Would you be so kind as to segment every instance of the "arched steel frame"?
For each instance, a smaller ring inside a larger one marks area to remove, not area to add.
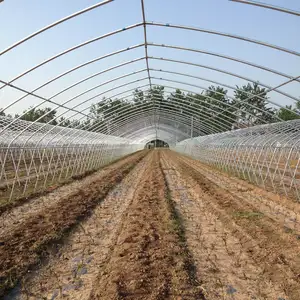
[[[24,113],[15,118],[0,117],[0,161],[1,165],[0,182],[11,189],[10,200],[14,197],[16,186],[22,186],[22,194],[26,194],[28,186],[34,184],[34,189],[38,189],[43,176],[43,187],[47,186],[50,176],[53,180],[57,175],[61,179],[98,167],[118,157],[143,148],[139,141],[148,141],[155,138],[166,139],[174,150],[182,152],[223,169],[239,174],[242,169],[242,176],[257,184],[261,184],[267,188],[269,184],[275,190],[289,196],[291,193],[299,199],[299,183],[297,178],[299,170],[299,121],[284,122],[277,116],[273,117],[278,123],[262,125],[244,129],[228,130],[240,115],[230,111],[234,106],[204,94],[205,98],[215,100],[209,107],[204,109],[205,100],[194,95],[209,91],[207,87],[199,84],[198,81],[216,85],[235,91],[241,90],[224,82],[186,72],[150,67],[151,61],[166,62],[172,66],[189,66],[210,71],[255,83],[255,79],[223,69],[196,62],[149,55],[149,48],[178,50],[185,54],[194,53],[215,57],[266,72],[285,80],[275,87],[259,81],[266,92],[274,92],[297,104],[300,98],[279,89],[292,82],[300,83],[300,76],[293,76],[269,67],[235,57],[207,50],[178,45],[148,43],[148,28],[166,28],[190,32],[203,33],[249,43],[285,53],[295,57],[300,57],[299,52],[262,41],[243,36],[190,26],[147,21],[145,2],[141,0],[141,22],[106,33],[81,43],[54,55],[22,72],[8,81],[0,79],[2,89],[9,87],[25,94],[0,109],[0,113],[6,112],[25,100],[29,96],[36,98],[38,102],[30,109],[36,109],[51,103],[51,110],[32,122],[23,121]],[[17,81],[38,69],[78,49],[137,28],[142,28],[144,42],[108,53],[80,64],[59,74],[30,91],[17,85]],[[144,55],[111,66],[94,73],[62,88],[49,97],[41,97],[37,92],[70,74],[100,61],[127,53],[140,48],[144,48]],[[107,0],[78,11],[47,26],[18,41],[0,52],[0,56],[4,55],[28,41],[61,24],[109,3],[114,0]],[[162,87],[167,98],[162,103],[161,98],[149,94],[146,102],[128,106],[123,108],[122,102],[132,103],[130,93],[137,89],[146,94],[155,86]],[[104,104],[118,97],[121,103],[103,110],[107,120],[113,120],[113,125],[102,121],[88,113],[93,102]],[[259,99],[263,99],[263,94],[255,95],[245,92],[249,96],[242,101],[235,99],[237,104],[243,104],[238,113],[245,113],[258,119],[248,109],[255,109],[261,113],[272,114],[249,102],[254,96]],[[237,2],[292,15],[300,16],[299,12],[254,1],[230,0]],[[146,66],[103,82],[102,76],[114,70],[122,72],[124,67],[130,67],[144,61]],[[300,113],[270,99],[264,99],[270,104],[279,108],[283,108],[296,115]],[[44,124],[38,122],[57,109],[61,110],[55,118]],[[88,121],[71,128],[71,124],[62,128],[61,116],[66,121]],[[68,99],[58,100],[65,92],[72,92],[75,87],[80,91]],[[87,89],[82,89],[83,84],[99,77],[99,83]],[[166,77],[166,75],[196,80],[197,84]],[[179,87],[185,94],[184,100],[175,91]],[[234,97],[215,91],[218,96],[226,96],[231,102]],[[114,88],[102,89],[108,84],[115,84]],[[25,184],[20,172],[25,170]],[[159,73],[158,77],[152,75],[152,72]],[[14,176],[10,175],[10,170],[14,170]],[[132,76],[140,76],[132,81]],[[131,85],[138,85],[133,88],[127,88]],[[55,171],[49,170],[52,164]],[[268,123],[261,118],[261,123]],[[57,125],[50,125],[55,120]],[[296,161],[291,168],[291,161]],[[88,96],[95,91],[96,95]],[[142,84],[146,79],[148,84]],[[146,76],[140,78],[145,72]]]
[[[300,12],[293,10],[288,9],[281,7],[275,6],[260,2],[255,1],[243,0],[231,0],[229,1],[235,2],[239,2],[239,3],[251,5],[260,7],[269,9],[274,10],[281,12],[298,16],[300,16]]]

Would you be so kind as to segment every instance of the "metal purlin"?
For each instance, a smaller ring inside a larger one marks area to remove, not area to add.
[[[144,38],[145,54],[145,58],[146,62],[147,70],[149,81],[149,86],[151,90],[152,88],[152,84],[151,80],[149,64],[148,53],[148,48],[147,35],[146,18],[145,13],[144,0],[141,0],[141,6],[143,23],[144,33]],[[155,123],[156,138],[157,140],[157,128]],[[156,116],[156,113],[154,109],[154,113],[153,118],[157,117]],[[155,105],[155,101],[153,98],[153,108]]]
[[[146,105],[140,105],[134,109],[128,109],[127,111],[130,111],[130,116],[133,116],[135,113],[136,111],[138,114],[140,108],[147,108],[150,104]],[[92,132],[101,132],[102,130],[106,125],[104,124],[98,126],[96,125],[91,126],[89,129]],[[127,123],[120,124],[119,122],[123,121],[126,122],[131,122],[131,119],[127,117],[121,118],[117,121],[116,120],[115,126],[119,126],[124,125]],[[74,129],[74,132],[75,140],[71,140],[71,143],[76,142],[76,138],[77,140],[79,139],[80,141],[80,136]],[[64,136],[64,135],[59,134],[64,131],[64,128],[62,128],[61,131],[56,134],[53,138],[53,139],[57,136],[61,136],[61,139],[64,139]],[[47,135],[51,130],[51,129],[43,135],[40,139],[41,142]],[[73,136],[68,133],[69,134],[65,136],[66,138],[70,138]],[[223,124],[217,122],[220,126],[221,129],[223,125]],[[141,111],[142,114],[145,111]],[[50,126],[54,128],[56,126]],[[49,140],[49,143],[51,143],[51,140]],[[174,116],[176,113],[177,112],[174,112]],[[183,117],[183,115],[179,115],[182,117]],[[39,141],[38,143],[37,141],[37,147],[38,145]],[[126,111],[127,110],[124,110],[125,113]],[[83,131],[82,134],[83,135],[84,135]],[[166,107],[168,108],[167,104]]]
[[[203,66],[191,63],[179,61],[175,61],[178,63],[182,63],[189,64],[201,67],[203,67]],[[286,96],[295,100],[297,100],[297,98],[293,97],[292,96],[285,93],[282,93]],[[60,104],[58,104],[52,101],[50,101],[52,99],[49,99],[50,104],[51,103],[53,103],[59,106],[63,106]],[[242,77],[243,79],[253,82],[256,82],[248,78]],[[168,61],[170,61],[167,59],[159,58],[155,58],[153,57],[150,59],[162,59]],[[241,77],[241,76],[234,74],[231,73],[230,75],[235,76],[241,78]],[[271,103],[277,105],[275,106],[283,107],[279,105],[271,102],[270,100],[266,100],[269,101]],[[215,70],[218,71],[224,72],[228,73],[229,72],[219,70]],[[269,88],[269,86],[262,84],[260,85],[262,85]],[[42,103],[49,101],[47,100],[45,99]],[[38,105],[34,107],[37,107],[42,104],[38,104]],[[38,97],[44,99],[44,98],[37,96]],[[276,89],[273,90],[276,91]],[[19,119],[21,117],[20,115]],[[294,80],[296,81],[295,78]],[[174,62],[173,60],[172,62]],[[51,98],[53,98],[52,96]],[[68,107],[67,109],[69,109]],[[289,110],[288,108],[287,110]]]
[[[58,105],[58,108],[60,106],[61,107],[65,107],[63,105],[56,103],[52,101],[52,103],[54,103]],[[50,102],[50,99],[54,98],[57,94],[55,94],[55,95],[50,98],[49,100]],[[76,95],[73,99],[76,99],[77,97]],[[61,92],[59,93],[58,94],[63,93]],[[72,85],[74,86],[77,84]],[[72,100],[72,99],[70,100],[71,102]],[[82,80],[83,81],[86,79]],[[118,67],[117,65],[116,67]],[[105,72],[104,70],[103,72]],[[93,77],[92,75],[91,77]],[[65,90],[67,90],[66,88]],[[45,101],[47,101],[46,99]]]
[[[252,39],[236,35],[210,30],[193,27],[178,25],[169,24],[154,22],[145,22],[145,25],[148,25],[160,27],[180,29],[199,32],[207,33],[219,36],[245,41],[251,43],[256,44],[267,47],[290,54],[300,57],[300,53],[292,50],[288,49],[275,45]],[[122,32],[126,30],[130,30],[137,27],[144,25],[144,23],[137,23],[111,32],[95,38],[82,43],[68,49],[57,54],[50,58],[18,75],[8,83],[11,83],[17,80],[31,72],[52,61],[71,52],[87,45],[114,35]],[[1,90],[4,86],[0,88]]]
[[[287,96],[291,98],[291,96],[289,95],[285,95]],[[37,106],[41,105],[42,104],[38,104]],[[250,80],[251,82],[251,79],[247,79]],[[296,99],[295,97],[294,99]],[[59,104],[58,103],[58,105],[59,105]]]
[[[129,132],[131,133],[127,136],[130,137],[132,139],[136,139],[137,137],[141,137],[141,132],[145,131],[149,131],[149,135],[147,136],[146,137],[143,133],[143,139],[142,140],[146,143],[156,138],[156,134],[152,132],[154,131],[151,129],[155,126],[153,125],[148,125],[150,126],[146,126],[139,129],[134,132]],[[187,139],[189,136],[190,135],[186,133],[184,134],[181,132],[175,129],[170,126],[164,124],[160,124],[160,130],[164,131],[166,133],[170,133],[173,138],[171,139],[172,138],[169,139],[164,136],[163,135],[163,139],[171,145],[173,142],[174,144],[174,139],[175,133],[179,135],[182,135],[186,137]],[[125,133],[126,135],[128,134],[126,133]]]

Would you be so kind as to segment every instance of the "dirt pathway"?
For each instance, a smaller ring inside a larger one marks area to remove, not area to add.
[[[299,268],[300,264],[300,244],[295,235],[285,231],[281,224],[275,222],[272,218],[268,217],[268,211],[261,210],[263,206],[257,207],[256,203],[251,204],[241,196],[233,186],[224,188],[220,182],[215,183],[203,175],[203,168],[193,160],[186,160],[174,153],[168,151],[163,154],[163,163],[173,195],[184,218],[185,222],[188,245],[195,259],[196,265],[208,299],[288,299],[295,300],[300,299]],[[235,194],[230,193],[231,188]]]
[[[15,285],[20,278],[29,270],[31,266],[37,264],[40,258],[48,255],[48,250],[46,246],[62,239],[72,227],[85,217],[89,215],[93,209],[107,194],[112,188],[124,178],[140,160],[142,160],[146,153],[137,153],[137,154],[124,159],[110,166],[98,174],[93,175],[79,184],[79,188],[65,193],[58,194],[56,201],[49,202],[45,202],[34,201],[37,206],[33,207],[31,202],[31,210],[26,214],[20,214],[18,222],[7,223],[0,238],[1,243],[0,252],[0,295],[8,288]],[[11,214],[9,216],[11,220]]]
[[[94,290],[89,300],[100,299],[104,300],[123,299],[133,299],[137,300],[148,299],[203,299],[201,288],[193,277],[190,270],[192,266],[188,260],[186,249],[180,241],[180,225],[173,210],[172,203],[168,197],[168,192],[159,162],[159,151],[154,150],[152,160],[145,176],[140,183],[123,223],[117,240],[110,258],[94,284]]]

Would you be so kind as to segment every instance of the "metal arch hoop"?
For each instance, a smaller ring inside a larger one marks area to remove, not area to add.
[[[82,43],[75,46],[66,50],[55,55],[35,66],[16,76],[16,77],[9,81],[9,83],[12,83],[17,80],[21,78],[31,72],[48,63],[66,54],[85,46],[100,40],[114,35],[122,32],[128,30],[141,26],[144,23],[137,23],[121,29],[116,30],[106,34],[100,36]],[[0,86],[0,90],[5,87],[5,85],[1,87]]]
[[[79,65],[57,76],[38,87],[30,92],[24,91],[25,95],[15,101],[11,104],[1,109],[3,111],[6,109],[15,104],[29,95],[37,96],[33,94],[33,93],[47,85],[65,76],[70,73],[83,67],[89,64],[91,64],[108,57],[122,53],[126,51],[138,48],[145,45],[143,44],[139,44],[129,47],[113,52]],[[182,50],[200,53],[206,54],[238,62],[244,64],[270,72],[275,74],[281,76],[288,78],[292,78],[292,76],[288,75],[272,69],[246,61],[241,60],[236,58],[227,56],[217,53],[190,48],[161,44],[163,45],[153,43],[147,44],[151,46],[170,48],[173,49]],[[4,84],[9,85],[9,84],[2,81]]]
[[[18,75],[9,82],[10,84],[25,75],[57,58],[75,50],[82,47],[99,40],[116,34],[126,30],[132,29],[136,27],[149,25],[154,26],[167,27],[187,30],[207,33],[225,37],[232,38],[260,45],[271,48],[291,54],[298,56],[300,56],[300,53],[275,45],[270,44],[260,41],[236,35],[224,33],[216,31],[187,26],[160,23],[156,22],[144,22],[131,25],[122,29],[117,30],[103,35],[93,39],[77,45],[62,52],[48,59],[28,70]],[[0,91],[1,90],[5,85],[0,87]]]
[[[116,106],[114,109],[110,109],[114,111],[110,114],[121,112],[122,110],[122,109],[116,109]],[[58,126],[59,126],[59,124],[54,126],[53,125],[53,129]],[[95,130],[100,130],[102,129],[97,127]],[[92,128],[89,127],[85,129],[89,130]],[[44,137],[48,134],[46,133],[45,133]],[[191,96],[190,96],[190,98],[195,98]],[[106,111],[103,112],[106,113],[107,113],[107,109]],[[122,112],[126,112],[126,110],[123,110],[124,111]],[[108,118],[110,115],[109,113]],[[56,117],[58,118],[61,116]],[[122,99],[123,98],[119,99],[122,100]],[[109,108],[108,111],[110,111]],[[80,125],[77,126],[80,127]],[[143,105],[138,105],[141,106]],[[208,98],[210,98],[209,96]],[[63,129],[62,130],[63,132]],[[78,136],[77,137],[78,139]]]
[[[265,66],[258,64],[253,63],[249,61],[244,60],[234,57],[226,55],[220,53],[212,52],[211,51],[198,49],[179,46],[164,44],[148,43],[149,46],[167,48],[178,50],[179,50],[204,54],[228,60],[233,61],[253,67],[259,69],[272,73],[276,75],[284,77],[289,79],[293,77],[292,76],[273,69],[265,67]],[[300,80],[297,81],[300,82]]]
[[[142,69],[142,70],[130,73],[116,78],[112,79],[105,83],[101,83],[101,84],[94,87],[90,89],[75,96],[64,103],[65,104],[76,99],[81,96],[93,90],[106,84],[114,81],[128,76],[137,74],[137,73],[145,71],[147,69]],[[82,103],[87,103],[86,102],[99,96],[100,95],[97,95],[89,99]],[[37,121],[48,114],[45,114],[35,121],[34,120],[33,124],[37,122],[39,122]],[[205,88],[198,86],[194,85],[194,87],[205,89]],[[67,108],[69,107],[65,107],[68,110],[73,110],[74,112],[74,108],[72,109]],[[57,104],[58,106],[63,107],[64,107],[63,105],[59,104]],[[82,104],[81,102],[79,105],[75,106],[75,108],[80,105]],[[28,128],[29,127],[26,127],[23,132]],[[53,108],[52,112],[54,110]],[[21,131],[20,135],[22,133]],[[175,82],[177,81],[172,81]],[[52,96],[51,99],[53,98]],[[78,112],[81,113],[83,112]],[[177,83],[179,83],[178,81]],[[49,111],[48,113],[50,113]],[[86,114],[85,116],[87,116]]]
[[[164,61],[167,61],[176,63],[180,63],[193,66],[200,67],[212,70],[218,72],[222,73],[238,78],[254,83],[257,82],[253,80],[250,78],[246,77],[224,70],[208,66],[195,63],[178,60],[171,59],[160,57],[154,57],[152,56],[148,58],[151,59]],[[299,101],[297,98],[284,92],[276,90],[274,90],[274,91],[283,95],[295,101]],[[262,86],[270,89],[271,87],[270,86],[260,82],[259,84]],[[299,79],[295,79],[295,81],[297,80]],[[293,77],[290,78],[293,79]]]
[[[275,6],[260,2],[255,1],[243,0],[230,0],[228,1],[235,2],[256,6],[263,8],[264,8],[281,12],[281,13],[285,13],[293,15],[300,16],[300,12],[293,10],[288,9],[281,7]]]
[[[288,53],[299,57],[300,53],[286,48],[271,44],[262,41],[256,40],[249,38],[232,34],[211,30],[194,27],[189,26],[177,25],[168,23],[150,22],[146,22],[146,25],[155,26],[178,29],[200,32],[221,36],[228,38],[231,38],[244,41],[274,49],[280,51]]]
[[[94,63],[106,58],[114,56],[124,52],[139,48],[140,47],[144,45],[145,44],[139,44],[129,47],[113,52],[107,54],[78,65],[58,75],[44,83],[38,87],[31,91],[24,91],[25,95],[19,98],[15,101],[12,103],[1,109],[1,111],[3,111],[27,97],[28,95],[32,95],[36,97],[37,97],[34,93],[42,88],[71,73],[86,66]],[[7,83],[3,83],[10,86],[13,86],[11,84]]]
[[[23,39],[10,46],[1,52],[0,51],[0,56],[1,56],[7,52],[20,45],[23,43],[47,30],[71,19],[87,12],[111,2],[115,0],[107,0],[102,2],[101,2],[89,7],[75,13],[59,20],[37,31]]]
[[[57,118],[61,116],[62,115],[64,114],[62,114],[57,117]],[[191,98],[194,98],[190,96],[188,96]],[[186,90],[186,91],[190,92],[187,90]],[[87,102],[89,100],[88,98]],[[55,128],[57,126],[56,124]],[[203,87],[198,87],[201,88]],[[174,86],[173,88],[175,88]],[[209,96],[208,98],[210,98]],[[199,100],[198,98],[197,100]],[[80,103],[79,105],[81,105]],[[86,109],[88,109],[87,107]],[[170,86],[170,88],[171,88],[171,87]],[[229,106],[229,105],[228,104],[228,106]],[[82,111],[81,112],[82,114]],[[46,125],[45,124],[45,126],[46,126]]]

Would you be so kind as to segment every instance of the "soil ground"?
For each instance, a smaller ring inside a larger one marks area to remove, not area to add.
[[[0,215],[0,291],[5,299],[86,299],[90,300],[101,299],[245,299],[300,300],[300,204],[265,191],[246,182],[227,175],[192,159],[165,149],[137,153],[83,179],[64,186],[45,196],[33,199]]]

